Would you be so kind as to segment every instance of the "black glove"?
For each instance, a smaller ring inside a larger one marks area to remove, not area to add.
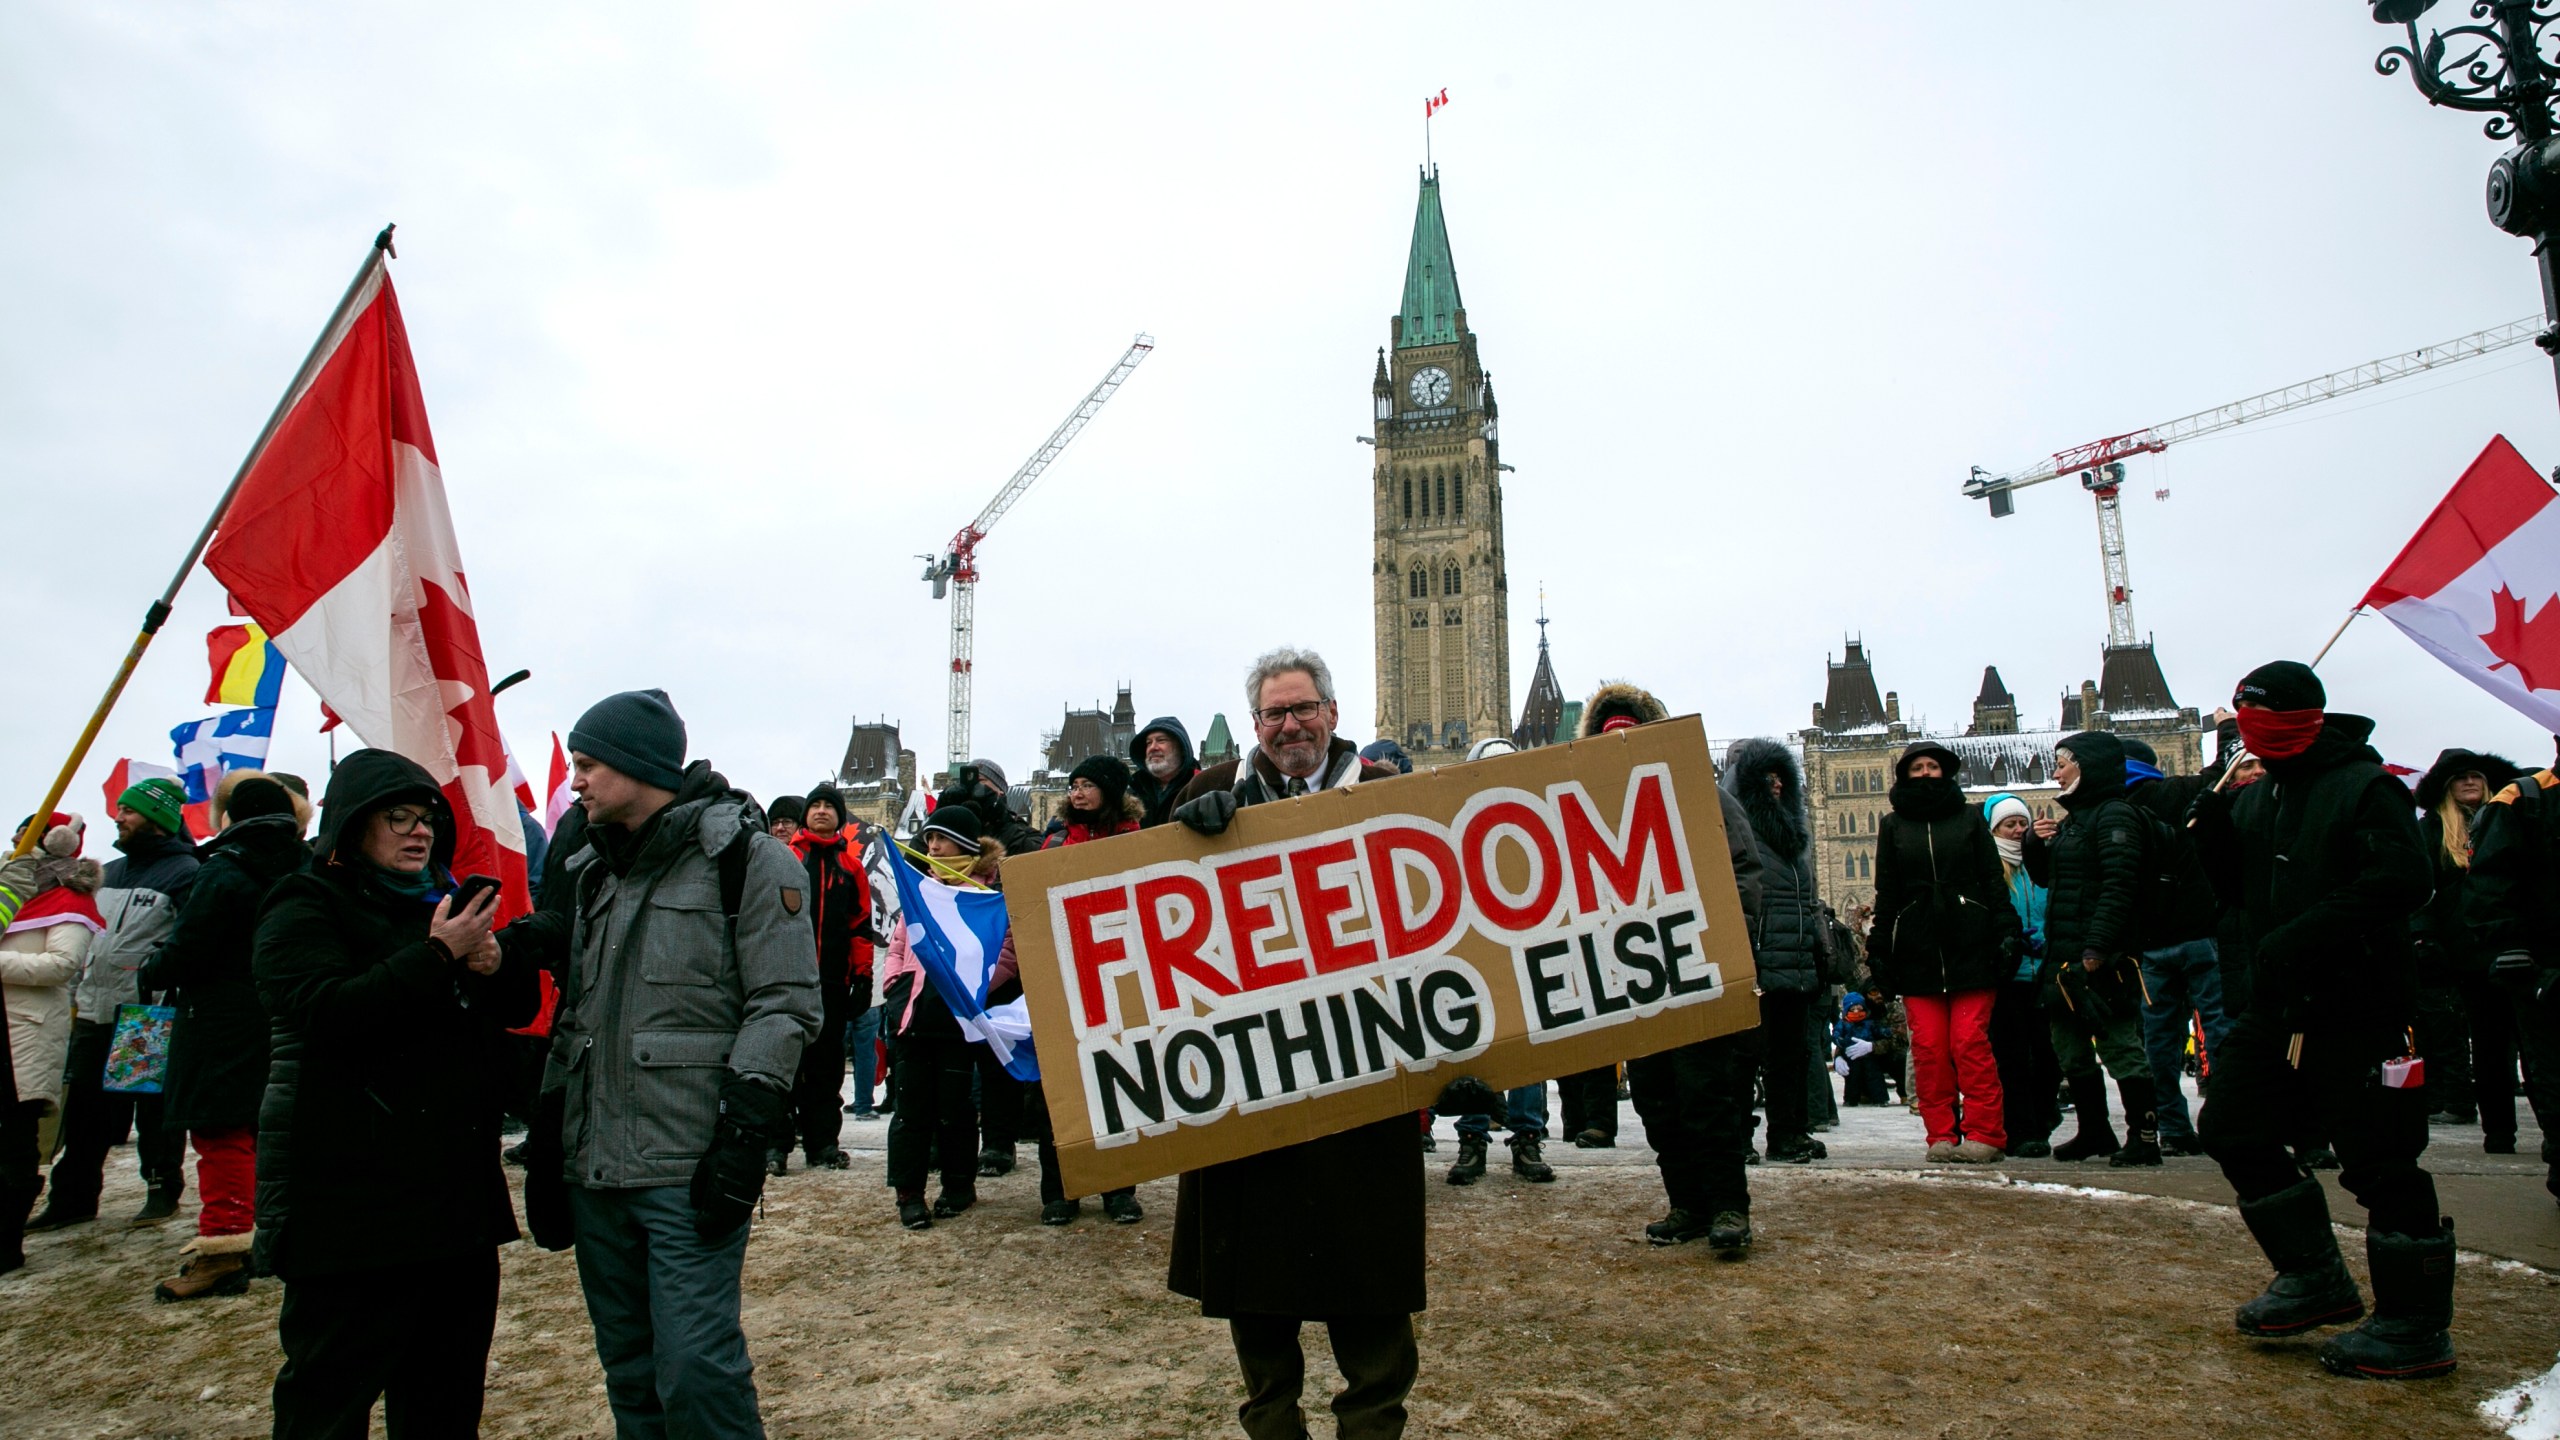
[[[1463,1075],[1449,1082],[1434,1101],[1432,1108],[1436,1114],[1447,1116],[1477,1115],[1500,1120],[1506,1112],[1506,1097],[1473,1075]]]
[[[2211,828],[2228,825],[2230,811],[2234,801],[2234,793],[2227,789],[2207,788],[2199,791],[2190,805],[2186,819],[2189,828]]]
[[[1238,808],[1234,795],[1227,790],[1213,790],[1179,806],[1173,813],[1173,818],[1198,834],[1214,836],[1223,834],[1233,819]]]
[[[719,1242],[735,1232],[749,1220],[762,1196],[768,1152],[778,1137],[787,1136],[791,1105],[787,1094],[735,1073],[723,1081],[719,1098],[720,1112],[712,1142],[698,1163],[689,1188],[697,1232],[705,1239]]]

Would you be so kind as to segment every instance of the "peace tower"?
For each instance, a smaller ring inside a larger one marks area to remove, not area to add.
[[[1400,310],[1390,321],[1391,346],[1380,351],[1374,375],[1374,605],[1379,737],[1399,740],[1418,767],[1461,761],[1472,741],[1512,735],[1508,672],[1508,623],[1496,403],[1461,301],[1434,167],[1421,180]]]

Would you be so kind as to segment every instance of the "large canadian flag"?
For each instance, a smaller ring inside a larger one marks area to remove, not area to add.
[[[529,910],[524,842],[471,604],[412,355],[383,254],[379,252],[320,345],[320,357],[227,509],[204,562],[332,711],[368,743],[417,761],[437,780],[458,819],[454,865],[456,875],[487,874],[502,880],[501,920]]]
[[[2560,597],[2560,508],[2554,491],[2502,435],[2492,439],[2364,598],[2363,605],[2376,610],[2445,664],[2558,736],[2560,732]]]

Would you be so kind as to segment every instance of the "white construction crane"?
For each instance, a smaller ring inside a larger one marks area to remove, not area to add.
[[[2377,360],[2122,435],[2108,437],[2059,452],[2043,462],[2009,475],[1995,475],[1977,466],[1962,490],[1967,497],[1987,499],[1993,519],[2014,513],[2013,491],[2074,473],[2095,499],[2109,614],[2109,648],[2131,647],[2137,643],[2119,502],[2125,457],[2165,450],[2169,446],[2536,340],[2549,326],[2540,313],[2426,348]]]
[[[970,758],[974,592],[978,577],[974,550],[992,528],[1104,405],[1154,347],[1153,337],[1141,332],[1114,366],[968,525],[963,527],[939,556],[927,555],[924,576],[937,600],[949,593],[951,600],[950,667],[947,763],[955,769]]]

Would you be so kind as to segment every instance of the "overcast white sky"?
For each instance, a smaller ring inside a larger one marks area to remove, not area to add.
[[[37,4],[0,8],[0,461],[13,555],[0,574],[18,685],[0,715],[0,792],[30,806],[379,225],[400,222],[399,284],[493,670],[533,669],[500,712],[528,765],[600,694],[664,685],[704,754],[758,793],[805,786],[834,765],[853,717],[898,719],[928,770],[940,761],[947,624],[914,559],[968,519],[1143,327],[1159,349],[982,550],[977,747],[1022,774],[1062,710],[1132,682],[1140,715],[1235,713],[1249,656],[1285,640],[1335,660],[1348,734],[1371,732],[1368,377],[1401,289],[1426,91],[1450,90],[1435,140],[1460,283],[1504,407],[1515,683],[1526,689],[1542,581],[1567,691],[1633,677],[1722,736],[1802,728],[1844,634],[1862,634],[1908,715],[1960,726],[1985,663],[1997,663],[2034,724],[2096,667],[2105,624],[2090,502],[2071,484],[2038,488],[1997,525],[1957,492],[1970,464],[1997,467],[2536,311],[2528,247],[2486,223],[2480,190],[2499,145],[2370,66],[2387,33],[2340,0],[2223,4],[1732,7],[1204,8]],[[2136,607],[2182,700],[2209,708],[2252,663],[2312,652],[2491,433],[2560,462],[2551,366],[2529,348],[2134,463],[2127,511]],[[2546,756],[2538,730],[2368,618],[2324,666],[2334,705],[2378,716],[2386,754],[2419,765],[2448,743]],[[219,587],[199,572],[70,795],[88,813],[116,756],[166,761],[168,726],[205,714],[202,632],[222,618]],[[278,725],[277,767],[323,772],[314,700],[297,686]]]

